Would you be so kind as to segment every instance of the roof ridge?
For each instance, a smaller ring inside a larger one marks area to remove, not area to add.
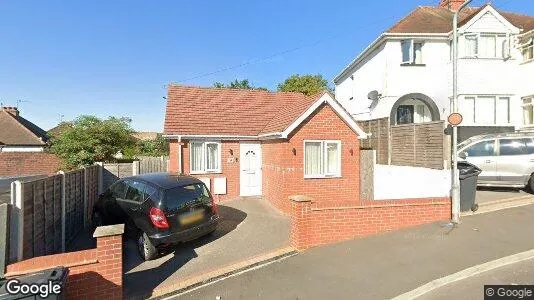
[[[33,138],[34,138],[43,145],[45,145],[46,144],[43,139],[42,139],[38,136],[31,130],[22,124],[17,118],[17,117],[8,112],[4,110],[2,110],[0,111],[6,114],[11,118],[12,118],[15,123],[24,130],[31,134]],[[21,118],[23,117],[17,116]]]
[[[221,88],[222,87],[205,86],[187,85],[183,85],[176,83],[172,83],[172,82],[168,84],[170,86],[186,88],[194,88],[208,90],[220,90],[241,91],[246,91],[262,93],[281,94],[297,94],[300,92],[275,91],[253,88],[249,89],[243,88],[225,88],[227,87]]]

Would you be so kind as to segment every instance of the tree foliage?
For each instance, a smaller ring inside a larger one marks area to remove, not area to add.
[[[137,145],[137,155],[152,156],[165,156],[169,155],[169,141],[160,134],[158,134],[155,140],[149,140],[139,141]]]
[[[52,152],[56,153],[62,160],[65,168],[74,168],[83,165],[92,164],[98,161],[107,161],[112,160],[114,155],[120,151],[124,153],[129,152],[135,147],[135,141],[132,135],[133,131],[130,125],[131,120],[127,118],[110,117],[107,119],[101,119],[95,116],[83,115],[68,124],[62,132],[56,136],[52,136],[51,147]]]
[[[267,91],[267,88],[261,87],[256,87],[250,84],[249,80],[248,79],[238,80],[237,79],[227,84],[216,82],[214,83],[214,87],[219,88],[241,89],[246,89],[263,90]]]
[[[332,91],[328,85],[328,81],[321,75],[301,75],[297,74],[289,77],[282,83],[278,84],[278,91],[287,92],[298,92],[303,93],[307,95],[312,95],[317,93],[323,90],[327,90]]]

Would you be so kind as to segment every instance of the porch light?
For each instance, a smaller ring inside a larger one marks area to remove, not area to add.
[[[293,155],[296,156],[296,148],[293,148],[292,151]]]
[[[229,152],[232,157],[233,155],[233,150],[231,149],[229,149]]]

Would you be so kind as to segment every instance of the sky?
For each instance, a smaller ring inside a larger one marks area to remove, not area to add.
[[[103,116],[131,117],[133,129],[140,131],[163,131],[166,85],[171,82],[187,85],[210,86],[215,82],[229,82],[235,79],[249,79],[252,84],[275,90],[278,84],[293,74],[321,74],[330,81],[354,58],[381,33],[419,5],[437,5],[440,0],[387,0],[379,1],[305,0],[237,1],[161,0],[155,1],[125,0],[57,1],[0,0],[0,102],[5,106],[18,106],[22,116],[46,130],[56,126],[60,120],[68,121],[85,114]],[[534,0],[493,0],[493,5],[502,10],[534,15]],[[472,6],[479,6],[487,1],[474,0]]]

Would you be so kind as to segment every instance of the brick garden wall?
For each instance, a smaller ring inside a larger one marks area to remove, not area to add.
[[[451,203],[450,198],[429,198],[424,199],[383,200],[379,201],[366,201],[356,206],[349,204],[336,204],[308,201],[291,201],[291,225],[290,242],[293,247],[302,250],[312,247],[375,234],[428,223],[451,219]]]
[[[61,160],[55,155],[50,153],[38,152],[0,152],[0,177],[4,177],[24,175],[48,175],[56,173],[60,168]]]
[[[263,165],[263,196],[281,211],[288,214],[292,208],[287,198],[291,195],[301,194],[309,196],[315,199],[321,199],[322,203],[359,203],[359,147],[359,142],[357,134],[339,118],[330,106],[324,105],[304,121],[286,141],[264,141],[262,145]],[[341,140],[341,178],[304,179],[304,140]],[[292,149],[295,148],[296,152],[294,155]]]
[[[68,267],[69,273],[67,280],[66,291],[67,299],[123,299],[123,293],[122,283],[123,277],[122,243],[122,235],[97,237],[97,248],[88,250],[52,255],[36,257],[12,264],[7,266],[6,278],[35,272],[60,266]]]

